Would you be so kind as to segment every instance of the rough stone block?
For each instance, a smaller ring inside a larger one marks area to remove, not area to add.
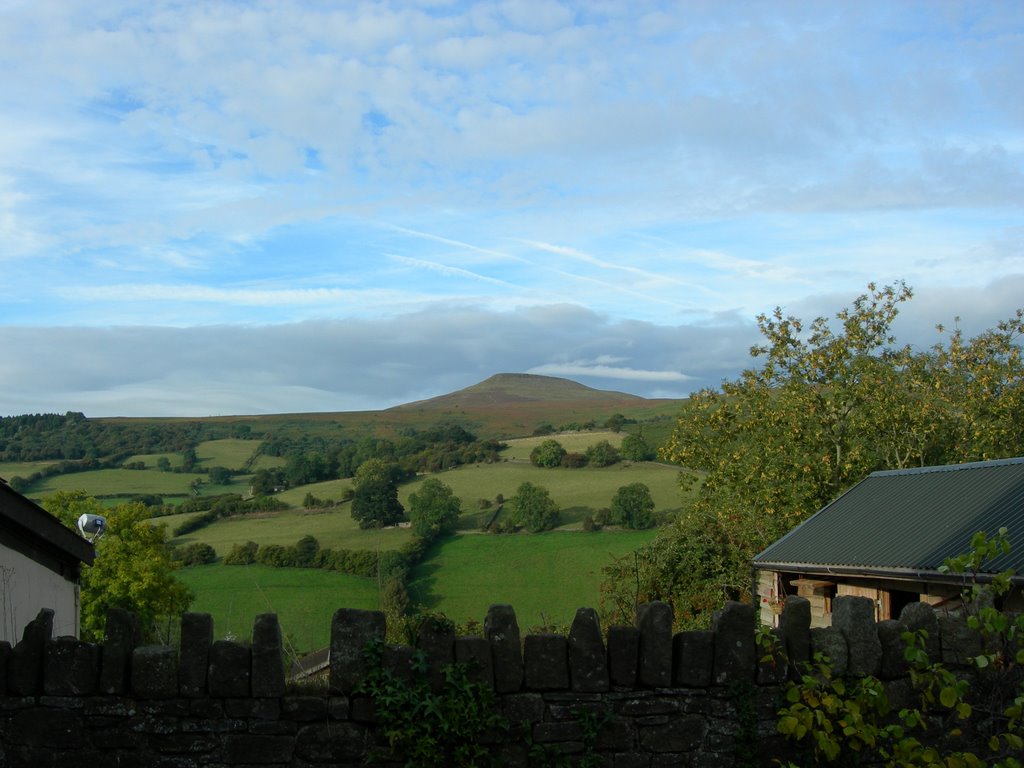
[[[945,665],[962,665],[967,663],[969,659],[980,655],[984,650],[983,642],[979,633],[973,630],[968,626],[964,617],[960,616],[944,616],[938,618],[942,660]]]
[[[454,647],[455,637],[454,632],[450,625],[434,617],[425,617],[417,628],[416,647],[426,655],[428,676],[431,687],[435,692],[441,690],[444,682],[441,668],[454,662]]]
[[[832,626],[841,632],[847,642],[848,654],[847,672],[854,676],[877,675],[881,661],[881,647],[875,620],[875,602],[869,597],[839,596],[833,600]]]
[[[227,736],[224,743],[224,750],[227,763],[231,765],[242,764],[286,764],[290,763],[295,745],[294,739],[289,736],[274,736],[247,734],[233,734]]]
[[[162,699],[176,697],[178,688],[177,653],[174,648],[158,645],[149,645],[135,648],[132,655],[131,672],[131,691],[135,697],[143,699]]]
[[[753,682],[755,676],[756,652],[754,633],[756,622],[755,608],[750,604],[733,601],[728,601],[723,608],[714,614],[712,630],[715,634],[715,646],[712,682],[717,685],[724,685],[734,682]]]
[[[673,638],[674,658],[674,667],[673,684],[677,686],[699,688],[711,686],[715,646],[714,633],[709,630],[693,630],[679,633]]]
[[[40,610],[36,617],[24,627],[22,639],[13,648],[8,659],[7,670],[7,687],[9,692],[16,695],[25,696],[37,695],[42,690],[43,674],[43,660],[45,645],[51,639],[54,614],[52,609],[45,608]]]
[[[661,601],[655,601],[639,606],[637,613],[637,624],[640,631],[639,663],[638,672],[640,684],[647,687],[669,687],[672,683],[672,664],[673,648],[672,635],[673,615],[671,606]]]
[[[192,698],[202,696],[206,691],[210,649],[213,642],[213,621],[210,614],[189,612],[182,615],[180,625],[181,629],[179,671],[179,687],[181,695]]]
[[[207,677],[209,694],[214,697],[226,698],[233,697],[246,697],[250,695],[251,670],[251,649],[235,641],[217,640],[211,645],[209,657],[209,667]]]
[[[296,764],[361,765],[368,749],[374,745],[365,726],[348,722],[334,722],[330,723],[311,724],[300,729],[295,738],[294,756],[307,762]]]
[[[251,691],[254,697],[278,697],[283,695],[285,690],[285,680],[282,647],[282,634],[276,613],[260,614],[254,620],[252,643]]]
[[[894,620],[885,620],[877,624],[877,630],[882,651],[879,670],[879,677],[884,680],[892,680],[902,677],[907,674],[907,663],[904,657],[904,643],[901,635],[907,631],[907,627],[902,621]]]
[[[141,632],[138,620],[134,613],[118,608],[110,608],[107,612],[101,658],[99,689],[101,693],[118,695],[127,692],[130,688],[131,662],[134,649],[141,643]]]
[[[96,645],[78,640],[73,637],[61,637],[47,642],[44,651],[44,667],[43,688],[46,695],[55,696],[73,696],[93,694],[97,689],[99,674],[99,649]]]
[[[609,678],[605,645],[601,633],[600,624],[597,613],[593,608],[579,608],[576,613],[567,640],[570,677],[570,684],[573,691],[582,692],[603,692],[609,689]]]
[[[518,691],[523,685],[523,662],[519,628],[514,610],[510,605],[495,604],[489,607],[484,623],[484,635],[491,645],[494,672],[495,690],[500,693],[508,693]]]
[[[704,738],[707,728],[702,717],[693,716],[682,716],[671,719],[663,725],[641,726],[639,730],[639,740],[642,747],[651,753],[675,753],[688,752],[694,750],[700,746]]]
[[[569,688],[568,645],[566,637],[554,634],[533,634],[525,636],[524,651],[525,682],[527,689],[541,691],[564,690]]]
[[[330,671],[329,688],[332,693],[352,693],[367,669],[367,662],[363,654],[368,645],[375,641],[383,641],[386,630],[386,620],[383,612],[343,608],[335,612],[332,620],[330,652]]]
[[[812,656],[821,653],[828,659],[835,677],[839,677],[846,674],[848,663],[847,643],[842,633],[834,627],[817,627],[810,630]]]
[[[455,658],[457,663],[469,665],[469,678],[493,690],[494,684],[493,662],[490,643],[483,636],[472,636],[470,637],[458,637],[455,641]]]
[[[900,613],[899,620],[906,625],[908,631],[926,633],[924,647],[930,661],[937,662],[941,660],[942,654],[940,632],[938,618],[932,606],[923,602],[908,603]]]
[[[627,687],[631,688],[636,685],[638,670],[640,642],[640,631],[637,627],[614,626],[609,629],[607,651],[610,682],[613,686]]]
[[[414,650],[412,646],[401,644],[388,644],[383,647],[382,662],[385,668],[389,670],[395,678],[409,684],[413,683],[414,679],[413,663],[414,659]]]
[[[810,601],[806,598],[790,594],[786,599],[779,621],[778,632],[789,662],[789,677],[794,680],[799,680],[803,670],[803,665],[811,659],[810,640],[811,612]]]

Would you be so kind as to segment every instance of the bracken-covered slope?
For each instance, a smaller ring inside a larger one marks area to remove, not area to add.
[[[523,403],[553,402],[571,402],[575,403],[644,400],[638,396],[620,392],[594,389],[567,379],[529,374],[499,373],[479,383],[458,391],[433,398],[394,407],[390,410],[439,408],[500,406]]]

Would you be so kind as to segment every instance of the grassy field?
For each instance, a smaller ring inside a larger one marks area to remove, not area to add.
[[[147,494],[186,495],[190,493],[190,485],[196,475],[148,470],[102,469],[48,477],[31,487],[32,497],[43,496],[59,491],[83,490],[90,495]]]
[[[510,461],[529,461],[531,450],[546,440],[553,439],[560,443],[567,452],[584,453],[591,446],[603,440],[618,448],[627,433],[606,431],[607,432],[586,432],[568,433],[520,438],[505,441],[508,447],[501,452],[501,457]]]
[[[450,486],[463,502],[463,516],[458,527],[462,531],[478,528],[493,514],[494,509],[480,511],[478,499],[494,500],[499,492],[507,499],[513,495],[521,483],[528,481],[547,488],[561,508],[563,529],[579,529],[585,516],[609,505],[618,487],[638,482],[643,483],[650,488],[657,514],[672,515],[682,507],[678,482],[679,468],[655,463],[619,464],[604,468],[561,469],[540,469],[528,464],[503,462],[462,467],[432,476]],[[420,478],[400,487],[399,499],[408,507],[408,498],[425,478]]]
[[[53,461],[32,461],[28,462],[0,462],[0,476],[8,481],[12,478],[18,476],[25,478],[42,469],[59,462]]]
[[[307,493],[312,493],[314,497],[324,500],[328,499],[339,501],[342,497],[345,490],[353,487],[352,479],[341,479],[339,480],[331,480],[318,483],[309,484],[284,491],[275,496],[279,499],[293,506],[301,506]]]
[[[215,638],[220,639],[230,635],[242,640],[251,639],[253,619],[261,613],[277,613],[284,634],[299,653],[304,653],[329,645],[331,619],[337,608],[378,609],[378,584],[373,580],[313,569],[271,568],[256,565],[246,566],[208,565],[182,569],[176,575],[192,589],[196,597],[190,610],[210,613],[214,618]]]
[[[251,540],[261,544],[293,545],[306,534],[316,537],[322,547],[353,549],[387,550],[399,548],[411,539],[411,531],[407,528],[391,528],[380,530],[361,530],[351,516],[348,503],[329,510],[316,510],[292,509],[270,513],[260,513],[224,519],[184,536],[173,539],[174,543],[183,545],[194,542],[206,542],[216,550],[219,556],[225,555],[233,545]],[[189,515],[174,515],[156,519],[156,523],[165,523],[170,531]]]
[[[489,606],[495,603],[508,603],[514,607],[522,630],[543,624],[559,626],[569,625],[578,607],[598,607],[602,567],[614,557],[628,553],[655,537],[655,531],[633,532],[561,533],[498,535],[461,535],[444,542],[433,550],[415,570],[409,587],[413,601],[433,610],[438,610],[460,623],[470,618],[482,621]]]
[[[234,470],[242,469],[263,442],[256,440],[228,439],[219,439],[200,443],[196,448],[196,456],[199,463],[207,467],[219,466]]]

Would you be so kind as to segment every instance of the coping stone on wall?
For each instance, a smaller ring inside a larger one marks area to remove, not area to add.
[[[209,658],[208,687],[210,696],[224,698],[232,697],[238,698],[251,696],[251,682],[252,654],[250,648],[236,641],[218,640],[211,645]]]
[[[524,642],[524,655],[525,683],[528,690],[547,691],[564,690],[569,689],[568,642],[565,636],[555,634],[546,633],[526,635]]]
[[[374,641],[383,641],[386,631],[386,620],[383,612],[346,608],[342,608],[336,611],[332,619],[329,658],[330,667],[329,688],[332,693],[351,693],[368,669],[368,663],[364,656],[365,646]]]
[[[980,634],[969,627],[965,617],[959,616],[944,615],[937,618],[940,632],[942,663],[958,665],[966,663],[968,659],[975,657],[983,652],[984,648]]]
[[[494,688],[494,681],[493,662],[490,643],[483,636],[470,636],[455,638],[455,659],[457,663],[469,665],[469,679],[479,683],[490,689]]]
[[[882,651],[879,673],[879,677],[884,680],[893,680],[906,676],[908,669],[904,653],[905,645],[901,636],[909,629],[903,621],[890,619],[882,621],[877,624],[877,629]]]
[[[578,608],[568,634],[568,644],[570,684],[572,690],[578,692],[602,692],[609,690],[609,678],[605,645],[601,633],[599,618],[594,608]]]
[[[182,696],[193,698],[201,696],[206,691],[210,649],[212,645],[214,627],[211,615],[207,613],[186,612],[181,616],[180,631],[179,688]]]
[[[131,672],[131,691],[134,696],[141,699],[164,699],[176,697],[178,690],[177,653],[174,648],[160,645],[148,645],[135,648],[132,655]]]
[[[671,606],[661,601],[653,601],[639,606],[637,612],[637,625],[640,631],[639,662],[639,680],[642,685],[648,687],[669,687],[672,682],[672,667],[673,645],[672,636],[673,614]]]
[[[43,689],[47,696],[76,696],[94,694],[97,688],[99,673],[99,646],[66,636],[47,641],[44,652]]]
[[[285,691],[285,677],[284,673],[282,635],[277,615],[272,613],[258,615],[254,621],[252,638],[251,681],[251,689],[253,697],[281,697]]]
[[[778,629],[789,661],[789,674],[791,679],[800,680],[802,673],[802,665],[811,660],[810,639],[811,613],[810,601],[806,598],[790,594],[786,599],[779,621]]]
[[[929,660],[934,663],[940,661],[942,653],[940,633],[938,619],[934,608],[926,602],[915,602],[906,604],[900,613],[899,620],[907,626],[908,631],[915,632],[923,629],[927,634],[924,644]]]
[[[848,649],[848,659],[847,672],[851,675],[860,677],[877,674],[880,666],[882,651],[875,620],[875,601],[868,597],[854,596],[838,596],[833,601],[832,626],[840,631],[846,640]]]
[[[104,694],[120,695],[128,691],[130,686],[131,665],[133,650],[141,644],[141,632],[138,619],[134,613],[118,608],[111,608],[107,611],[100,665],[99,691]]]
[[[607,651],[610,681],[613,686],[632,688],[636,685],[638,668],[640,641],[640,631],[637,627],[617,626],[609,627]]]
[[[43,660],[45,644],[51,639],[54,614],[52,609],[44,608],[24,627],[22,639],[14,647],[8,660],[7,687],[10,693],[23,696],[37,695],[42,689],[43,673]]]
[[[674,655],[674,675],[673,682],[676,686],[698,688],[705,688],[711,685],[714,656],[715,642],[714,632],[707,630],[691,630],[677,633],[673,639]]]
[[[421,621],[417,629],[416,640],[416,648],[424,653],[427,663],[427,671],[431,688],[436,692],[443,688],[444,680],[442,673],[442,668],[453,663],[455,658],[454,653],[455,634],[450,624],[445,623],[433,616],[428,616]]]
[[[753,682],[756,668],[756,647],[754,641],[754,634],[756,623],[755,606],[735,601],[728,601],[720,611],[715,612],[712,624],[712,630],[715,634],[715,647],[712,682],[716,685],[724,685],[734,682]]]
[[[834,677],[840,677],[846,674],[848,665],[848,653],[846,640],[842,634],[836,627],[815,627],[810,630],[812,656],[821,653],[828,658]]]
[[[500,693],[517,692],[522,687],[524,672],[519,628],[514,610],[509,604],[496,604],[489,607],[484,623],[484,635],[491,644],[494,672],[495,690]]]

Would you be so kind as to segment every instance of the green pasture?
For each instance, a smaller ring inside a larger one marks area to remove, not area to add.
[[[50,460],[46,461],[10,462],[0,462],[0,476],[6,480],[10,481],[13,477],[19,476],[27,479],[32,474],[58,462]]]
[[[184,545],[195,542],[209,543],[222,558],[234,544],[254,541],[261,545],[268,544],[292,545],[305,535],[313,535],[323,547],[353,549],[386,550],[399,548],[413,537],[409,528],[389,528],[381,530],[361,530],[351,516],[349,504],[344,504],[329,510],[290,509],[277,512],[261,512],[223,519],[184,536],[173,538],[175,544]],[[170,533],[187,515],[175,515],[156,519],[155,523],[167,523]]]
[[[33,496],[43,496],[60,491],[82,490],[94,496],[125,494],[153,494],[186,495],[190,494],[190,483],[198,476],[190,474],[167,472],[151,470],[100,469],[48,477],[33,485],[31,489]]]
[[[584,517],[610,505],[614,495],[621,486],[639,482],[649,486],[655,505],[656,514],[670,516],[680,511],[682,504],[678,480],[680,468],[656,463],[615,464],[609,467],[569,469],[562,468],[542,469],[528,464],[502,462],[465,466],[430,476],[435,477],[451,487],[462,502],[463,514],[458,528],[462,530],[478,529],[489,519],[495,509],[479,510],[479,499],[488,499],[493,503],[499,492],[507,499],[513,495],[520,484],[527,481],[545,487],[561,508],[563,528],[579,530]],[[427,477],[422,477],[399,488],[399,500],[408,508],[409,497]]]
[[[160,458],[166,458],[172,468],[182,466],[183,458],[181,452],[161,452],[163,453],[140,454],[133,455],[124,460],[125,463],[143,462],[147,469],[155,469]]]
[[[410,583],[410,596],[415,603],[432,610],[440,611],[460,624],[470,618],[482,621],[490,604],[507,603],[514,607],[522,630],[544,624],[561,627],[570,624],[578,607],[598,607],[602,568],[614,558],[628,553],[653,539],[655,531],[554,532],[539,534],[485,535],[458,535],[437,545],[414,571]]]
[[[374,610],[378,608],[378,584],[373,580],[315,569],[273,568],[258,565],[242,566],[226,566],[218,564],[180,569],[175,575],[193,590],[195,598],[190,610],[209,613],[213,616],[215,638],[220,639],[231,636],[243,641],[251,639],[253,619],[261,613],[276,613],[286,640],[286,650],[303,654],[329,645],[331,617],[338,608],[345,607]]]
[[[262,454],[257,457],[252,466],[253,471],[257,471],[261,469],[271,469],[280,467],[284,467],[287,463],[287,459],[285,457],[265,455]]]
[[[260,446],[263,442],[255,440],[246,440],[229,438],[201,442],[196,448],[196,456],[199,462],[205,466],[210,467],[219,466],[235,470],[242,469]]]
[[[605,431],[601,432],[578,432],[519,438],[503,441],[508,445],[501,453],[501,458],[511,461],[529,461],[531,451],[538,445],[547,440],[553,439],[560,443],[567,452],[576,453],[585,453],[588,448],[603,440],[616,447],[620,446],[623,439],[627,433],[619,432]]]
[[[305,485],[289,489],[274,496],[280,500],[293,506],[302,506],[304,500],[307,493],[312,493],[314,497],[323,500],[330,499],[336,502],[341,499],[345,490],[354,487],[351,478],[347,479],[332,480]]]

